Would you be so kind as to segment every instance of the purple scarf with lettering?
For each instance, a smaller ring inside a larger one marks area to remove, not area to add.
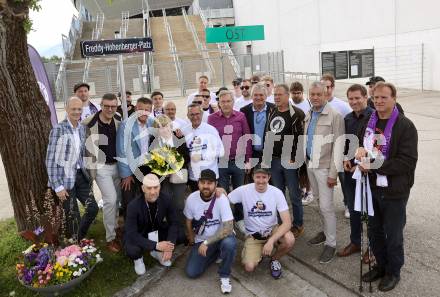
[[[380,150],[383,156],[387,159],[389,158],[389,152],[391,140],[392,130],[393,127],[396,122],[399,115],[398,109],[394,106],[391,116],[388,120],[385,129],[383,133],[385,138],[385,143],[379,147]],[[377,111],[376,111],[374,112],[373,112],[369,120],[365,134],[364,143],[367,138],[371,132],[374,136],[378,119]],[[372,146],[372,144],[368,145],[365,142],[364,145],[366,147]]]

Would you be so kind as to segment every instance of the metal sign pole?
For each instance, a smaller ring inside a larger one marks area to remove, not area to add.
[[[122,54],[118,54],[118,67],[119,71],[120,87],[121,100],[121,104],[123,115],[123,120],[125,120],[128,118],[127,103],[126,97],[125,82],[125,78],[123,64],[123,58]],[[117,39],[121,38],[121,35],[119,31],[115,31],[115,38]]]

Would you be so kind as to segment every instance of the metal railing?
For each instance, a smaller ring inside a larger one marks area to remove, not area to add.
[[[215,69],[210,58],[209,53],[206,47],[206,44],[201,42],[199,38],[196,30],[193,23],[190,21],[187,15],[186,11],[184,7],[182,7],[182,14],[184,18],[187,30],[191,32],[193,37],[194,42],[201,56],[205,59],[205,63],[207,68],[211,74],[211,77],[215,77]]]
[[[128,30],[129,20],[130,15],[129,11],[123,11],[121,14],[121,26],[120,31],[122,39],[123,38],[125,38]]]
[[[103,13],[98,13],[96,17],[95,27],[92,32],[92,40],[98,40],[101,36],[105,17]],[[92,58],[87,57],[84,65],[83,82],[87,82],[88,81],[90,65],[92,60],[90,59]]]
[[[228,57],[234,69],[234,71],[237,77],[239,77],[241,73],[240,65],[239,64],[236,59],[234,54],[228,43],[217,43],[217,45],[221,53],[222,54],[226,54]],[[212,27],[212,25],[209,21],[204,14],[203,10],[201,10],[197,3],[194,3],[194,12],[197,12],[200,16],[205,28]]]
[[[178,82],[182,82],[182,73],[176,48],[172,35],[170,26],[167,18],[165,8],[161,11],[163,12],[163,16],[164,24],[167,34],[170,51],[172,55],[175,66],[177,78]]]
[[[234,9],[232,8],[223,8],[221,9],[209,9],[203,10],[203,13],[207,19],[224,18],[234,18]]]

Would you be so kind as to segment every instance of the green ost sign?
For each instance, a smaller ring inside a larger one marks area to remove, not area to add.
[[[206,39],[206,43],[236,42],[243,41],[261,40],[265,40],[264,31],[264,25],[257,25],[253,26],[244,26],[226,27],[222,27],[206,28],[205,31]]]

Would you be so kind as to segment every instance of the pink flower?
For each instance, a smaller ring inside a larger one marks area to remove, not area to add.
[[[77,245],[71,245],[59,251],[55,252],[55,255],[58,257],[64,256],[67,257],[74,256],[78,256],[82,255],[81,248]]]

